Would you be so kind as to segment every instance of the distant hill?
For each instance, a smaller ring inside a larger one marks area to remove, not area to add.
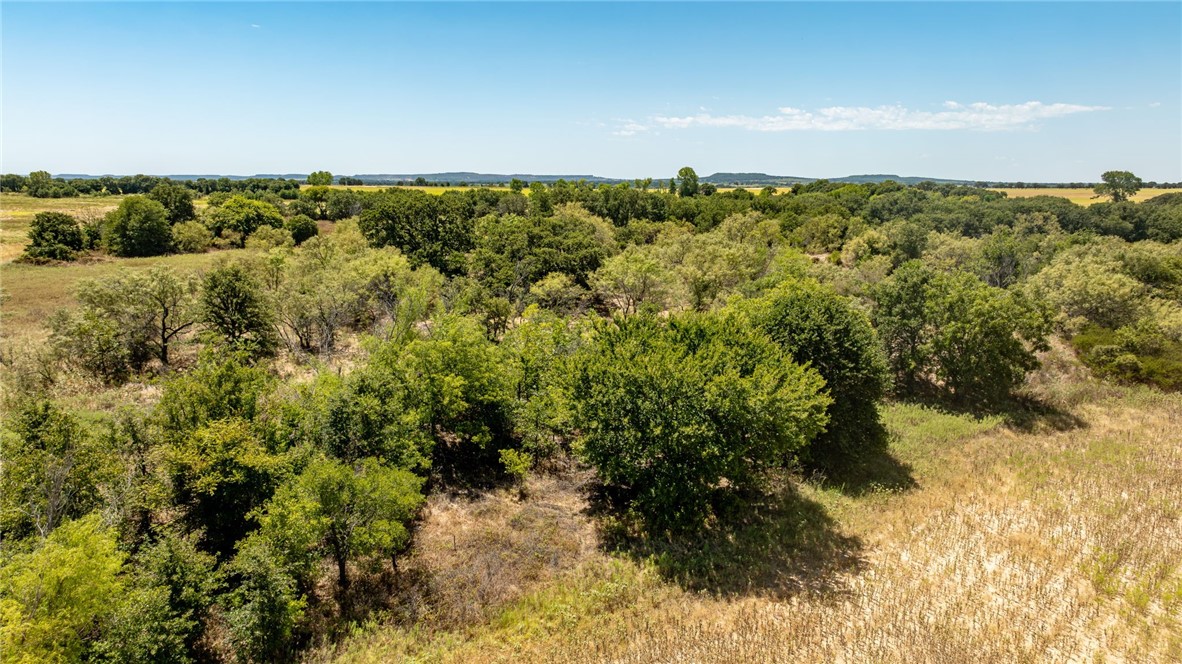
[[[790,186],[797,183],[808,183],[821,179],[797,176],[770,175],[763,173],[716,173],[700,179],[700,181],[720,185]],[[928,181],[939,184],[955,184],[972,185],[973,181],[911,176],[902,176],[890,174],[865,174],[831,178],[824,178],[831,182],[859,184],[878,183],[890,180],[912,186],[920,182]]]
[[[586,174],[491,174],[472,172],[440,172],[434,173],[378,174],[361,174],[351,175],[367,184],[392,184],[398,182],[411,182],[420,177],[430,182],[464,183],[477,185],[507,183],[516,178],[526,182],[536,181],[550,183],[561,179],[570,182],[584,181],[594,183],[609,183],[631,182],[630,179],[612,178]],[[724,186],[747,186],[752,187],[775,186],[781,187],[813,182],[822,178],[786,175],[772,175],[764,173],[741,173],[721,172],[700,178],[701,182]],[[929,177],[903,176],[891,174],[864,174],[825,179],[832,182],[861,184],[866,183],[876,183],[891,180],[907,185],[913,185],[925,181],[941,184],[974,185],[973,181]],[[221,179],[241,180],[251,178],[277,178],[304,180],[308,174],[298,173],[281,174],[230,175],[208,174],[171,174],[163,176],[174,180]],[[101,177],[121,177],[117,175],[63,174],[54,177],[69,179],[93,179]],[[667,182],[669,177],[653,178],[656,183]]]

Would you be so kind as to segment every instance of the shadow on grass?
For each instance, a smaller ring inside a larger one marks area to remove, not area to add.
[[[946,391],[931,385],[924,385],[900,400],[922,405],[954,415],[989,416],[1000,416],[1008,426],[1023,432],[1044,431],[1069,431],[1087,427],[1086,421],[1069,411],[1047,400],[1028,394],[1012,394],[1003,400],[989,402],[955,398]]]
[[[603,544],[607,549],[640,560],[651,560],[664,578],[688,590],[723,596],[769,596],[782,599],[801,594],[841,594],[844,590],[844,575],[861,570],[863,545],[859,538],[842,534],[837,525],[821,505],[802,496],[791,486],[786,484],[774,491],[722,509],[710,528],[686,535],[646,536],[604,515],[605,502],[593,503],[593,511],[600,511]]]
[[[845,495],[856,497],[879,492],[901,492],[919,488],[911,466],[895,457],[886,446],[882,445],[865,451],[856,457],[836,464],[810,469],[810,479],[823,488],[836,490]]]

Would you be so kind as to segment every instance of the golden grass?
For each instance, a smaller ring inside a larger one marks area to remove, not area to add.
[[[1006,193],[1008,197],[1017,198],[1040,196],[1052,196],[1065,198],[1079,205],[1087,206],[1107,200],[1107,198],[1095,198],[1092,188],[997,188],[992,190]],[[1163,194],[1182,192],[1182,189],[1143,189],[1130,199],[1135,202],[1141,202]]]
[[[0,193],[0,263],[7,263],[21,254],[26,244],[29,225],[36,213],[44,211],[64,212],[82,220],[100,217],[119,205],[124,196],[83,196],[70,198],[46,199],[33,198],[24,194],[10,193]]]
[[[0,266],[0,334],[7,343],[15,340],[36,341],[44,338],[48,335],[47,320],[58,309],[75,306],[74,288],[78,281],[85,278],[99,278],[111,275],[121,269],[144,269],[156,265],[167,265],[183,271],[198,271],[208,267],[219,258],[238,254],[246,250],[232,250],[195,254],[186,254],[141,258],[115,258],[103,256],[68,264],[34,265],[19,263],[7,263]]]
[[[794,480],[792,500],[821,509],[828,519],[787,524],[808,536],[794,540],[767,539],[760,546],[734,550],[735,555],[758,565],[758,556],[790,556],[799,584],[770,584],[720,557],[713,562],[751,584],[698,589],[667,573],[665,558],[644,559],[585,546],[584,527],[553,529],[548,550],[564,550],[562,561],[532,582],[514,571],[523,552],[501,553],[504,564],[477,566],[464,578],[436,577],[447,593],[446,605],[481,607],[465,624],[433,621],[431,611],[422,612],[415,626],[373,626],[338,649],[315,652],[311,661],[516,662],[903,662],[1180,661],[1182,650],[1182,397],[1139,388],[1114,388],[1062,377],[1042,392],[1055,406],[1005,424],[1000,417],[976,417],[908,404],[889,404],[883,414],[893,434],[890,455],[911,475],[915,486],[849,492],[830,482]],[[487,529],[490,537],[504,526],[503,516],[485,522],[480,501],[472,508],[458,502],[429,513],[418,538],[439,570],[463,565],[475,555],[462,544],[449,566],[448,534]],[[530,528],[567,519],[580,500],[568,487],[552,512]],[[512,580],[513,593],[488,589],[501,573]],[[823,556],[851,555],[856,562],[837,566]],[[580,547],[556,541],[580,532]],[[553,492],[529,499],[543,505],[555,501]],[[844,543],[837,548],[812,546],[817,539]],[[504,597],[504,605],[488,604],[487,597]]]

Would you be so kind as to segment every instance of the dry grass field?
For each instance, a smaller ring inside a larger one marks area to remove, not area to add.
[[[1145,389],[1112,387],[1089,381],[1061,347],[1029,389],[1042,405],[1007,415],[977,416],[910,404],[891,404],[883,411],[893,437],[888,455],[850,478],[790,478],[760,508],[691,543],[622,544],[596,524],[579,473],[565,472],[531,478],[528,499],[507,491],[473,498],[436,496],[430,502],[407,575],[417,586],[405,604],[414,610],[363,630],[340,648],[317,651],[312,662],[514,662],[1173,662],[1182,660],[1182,399]]]
[[[1108,199],[1105,198],[1096,198],[1091,188],[999,188],[992,190],[1006,193],[1008,197],[1015,198],[1039,196],[1053,196],[1066,198],[1079,205],[1088,206]],[[1182,189],[1143,189],[1130,199],[1135,202],[1141,202],[1162,194],[1182,192]]]

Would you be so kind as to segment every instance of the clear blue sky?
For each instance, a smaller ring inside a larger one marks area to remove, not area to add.
[[[231,3],[27,4],[4,1],[0,7],[3,43],[2,169],[7,172],[102,173],[295,173],[326,168],[337,174],[466,171],[667,177],[687,163],[701,173],[751,171],[818,177],[870,173],[995,180],[1095,180],[1103,170],[1128,169],[1148,180],[1182,180],[1182,3],[806,4],[608,3],[574,4]]]

